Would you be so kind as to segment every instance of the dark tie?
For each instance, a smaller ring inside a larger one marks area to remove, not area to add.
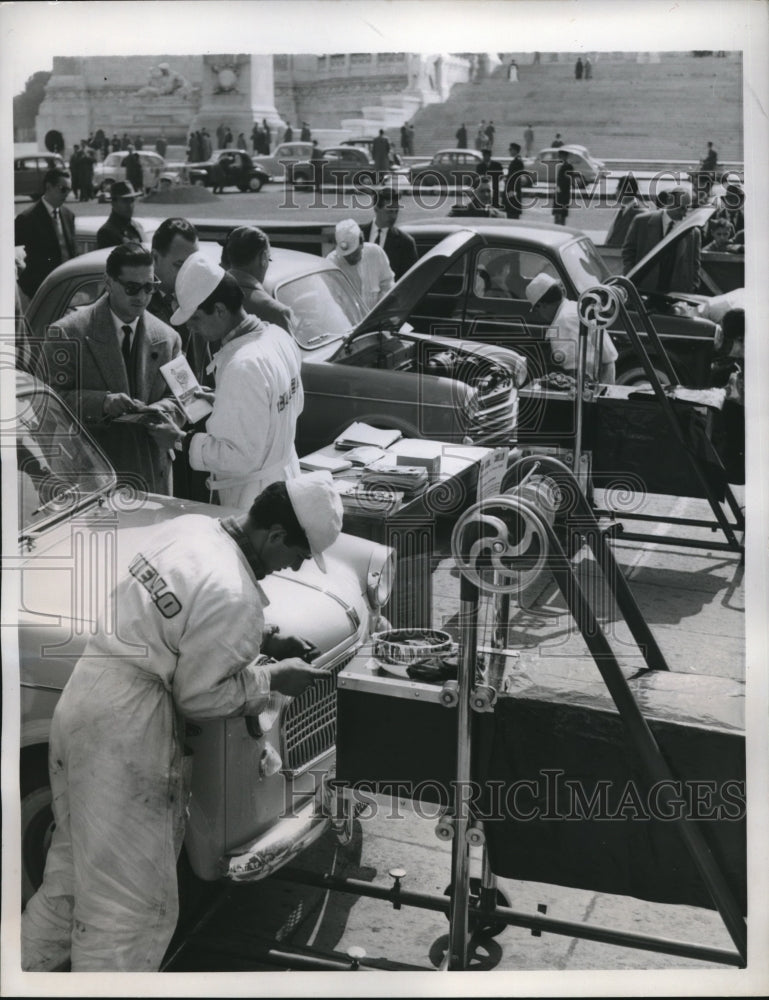
[[[122,352],[130,389],[133,396],[133,368],[131,362],[131,341],[132,329],[130,325],[125,325],[121,327],[123,333]]]
[[[52,212],[54,225],[61,256],[62,263],[70,259],[70,255],[65,236],[59,208],[54,208]]]

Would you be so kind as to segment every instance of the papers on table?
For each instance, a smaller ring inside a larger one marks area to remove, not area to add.
[[[363,422],[354,422],[336,439],[335,444],[336,449],[345,450],[355,448],[362,445],[375,446],[384,450],[402,437],[401,431],[396,429],[386,429],[376,428]]]
[[[300,467],[306,471],[327,470],[333,474],[339,472],[345,471],[353,467],[353,463],[346,458],[325,455],[317,452],[304,457],[300,459]]]
[[[396,490],[401,490],[405,493],[413,493],[424,489],[429,481],[429,475],[426,467],[393,464],[387,457],[374,462],[366,466],[361,476],[361,484],[367,487],[373,488],[381,486]]]
[[[403,492],[385,488],[368,488],[361,483],[336,478],[334,485],[342,501],[344,511],[351,513],[376,514],[391,514],[399,510],[403,502]]]

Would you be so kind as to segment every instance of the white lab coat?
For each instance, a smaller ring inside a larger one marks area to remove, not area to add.
[[[336,248],[327,256],[348,278],[352,282],[362,299],[367,311],[371,310],[384,295],[393,287],[395,279],[386,254],[382,247],[372,243],[364,242],[361,260],[355,265],[348,264],[345,258]]]
[[[554,317],[546,335],[550,345],[553,361],[566,371],[576,374],[579,342],[579,318],[577,301],[564,299]],[[586,361],[588,378],[598,378],[599,372],[596,364],[598,356],[600,329],[588,332],[588,338]],[[616,362],[618,352],[606,330],[601,341],[601,364]]]
[[[210,472],[209,487],[218,491],[221,504],[247,511],[256,497],[268,484],[297,476],[300,471],[294,444],[297,420],[303,409],[304,399],[301,377],[301,353],[291,335],[276,325],[262,323],[257,317],[248,315],[215,356],[210,368],[215,371],[216,394],[213,411],[206,424],[206,433],[193,435],[188,459],[192,468]]]
[[[252,662],[259,653],[267,601],[241,548],[218,521],[202,515],[187,515],[157,527],[115,589],[113,605],[121,652],[115,656],[114,641],[104,623],[88,643],[57,705],[52,722],[49,763],[56,825],[41,888],[30,901],[22,918],[22,963],[27,971],[52,971],[71,955],[73,970],[157,971],[174,930],[178,914],[176,863],[184,834],[192,757],[184,757],[184,718],[206,719],[259,713],[269,705],[269,674]],[[126,640],[136,644],[133,655],[123,653]]]

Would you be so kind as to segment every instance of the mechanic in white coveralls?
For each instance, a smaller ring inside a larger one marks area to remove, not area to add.
[[[184,721],[259,714],[269,709],[270,691],[295,697],[324,673],[305,662],[319,652],[312,644],[295,637],[282,638],[265,629],[264,608],[268,602],[258,582],[267,575],[290,567],[295,570],[311,555],[325,573],[322,553],[339,537],[342,521],[342,505],[327,472],[316,472],[271,485],[256,498],[248,513],[219,520],[202,515],[185,515],[155,527],[112,594],[121,634],[138,643],[136,656],[112,653],[114,638],[104,627],[91,637],[58,702],[51,726],[49,766],[56,826],[47,859],[43,883],[22,916],[22,967],[28,971],[55,971],[71,959],[72,971],[157,971],[179,917],[176,866],[185,831],[191,757],[184,755]]]
[[[294,444],[297,420],[304,406],[300,351],[292,336],[276,324],[266,323],[243,310],[243,293],[235,278],[198,252],[189,256],[180,269],[174,286],[179,307],[170,320],[175,325],[187,324],[188,329],[210,343],[222,342],[209,368],[215,372],[215,396],[205,433],[188,433],[180,445],[188,451],[190,467],[209,472],[209,487],[217,492],[220,504],[246,510],[254,496],[272,481],[284,481],[299,474],[299,463]]]

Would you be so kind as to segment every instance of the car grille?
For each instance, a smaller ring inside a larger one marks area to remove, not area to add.
[[[469,436],[478,443],[494,440],[510,440],[516,428],[517,416],[517,393],[510,381],[505,381],[484,394],[479,394],[475,402],[470,421]]]
[[[328,669],[328,675],[317,681],[289,704],[285,712],[281,729],[282,740],[281,753],[284,775],[292,777],[307,769],[334,746],[336,737],[336,680],[339,672],[353,659],[354,651]]]

